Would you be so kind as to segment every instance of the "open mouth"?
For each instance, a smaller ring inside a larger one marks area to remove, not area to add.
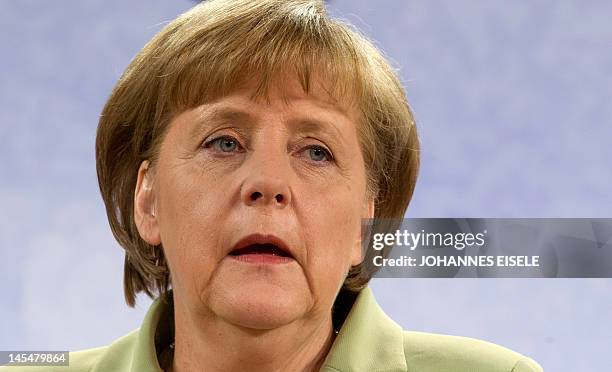
[[[278,246],[272,243],[264,243],[260,244],[256,243],[254,244],[250,244],[242,248],[236,249],[229,253],[231,256],[254,255],[269,255],[283,257],[293,258],[289,253]]]
[[[297,261],[296,260],[289,245],[285,241],[278,237],[271,234],[254,233],[246,236],[236,243],[228,254],[229,257],[240,262],[260,265],[277,264],[284,264]]]

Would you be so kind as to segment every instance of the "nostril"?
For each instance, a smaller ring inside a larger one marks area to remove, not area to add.
[[[258,191],[254,191],[249,195],[250,202],[255,202],[259,199],[264,199],[264,195],[263,193]],[[274,196],[274,200],[279,204],[283,204],[287,201],[286,197],[281,193],[279,193]]]

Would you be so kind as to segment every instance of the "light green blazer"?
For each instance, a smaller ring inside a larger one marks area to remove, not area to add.
[[[470,338],[409,331],[405,331],[384,313],[375,300],[370,288],[366,288],[360,292],[334,342],[321,370],[325,372],[384,372],[541,372],[542,368],[533,360],[518,353],[494,344]],[[106,372],[161,372],[157,359],[154,343],[154,336],[162,309],[163,303],[158,299],[151,305],[140,328],[118,339],[107,346],[69,353],[69,367],[0,367],[1,371],[14,372],[37,371]]]

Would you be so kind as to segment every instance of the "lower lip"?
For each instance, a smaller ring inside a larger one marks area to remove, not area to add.
[[[245,254],[241,255],[231,256],[230,257],[238,261],[256,264],[281,264],[288,263],[294,261],[294,259],[289,257],[285,257],[271,254],[260,253],[262,254]]]

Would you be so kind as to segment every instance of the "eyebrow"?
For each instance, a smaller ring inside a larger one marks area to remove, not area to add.
[[[252,123],[254,119],[252,115],[247,112],[228,107],[216,107],[211,109],[211,111],[199,116],[195,126],[192,129],[190,133],[191,138],[198,136],[207,128],[216,125],[224,123],[242,123],[240,124]]]
[[[234,123],[241,127],[246,126],[252,126],[257,122],[257,118],[248,112],[232,107],[217,107],[211,109],[211,112],[202,115],[197,122],[197,125],[193,128],[192,135],[194,136],[200,133],[204,128],[228,122]],[[290,131],[294,133],[323,133],[344,144],[344,136],[337,126],[328,120],[324,120],[311,117],[298,117],[296,118],[290,118],[287,123]]]
[[[212,113],[207,116],[213,120],[217,120],[248,121],[254,118],[248,112],[228,107],[217,107],[212,109]]]
[[[289,125],[292,132],[313,133],[322,132],[341,142],[344,142],[344,137],[341,131],[332,123],[326,120],[321,120],[311,117],[306,118],[298,118],[289,120]]]

